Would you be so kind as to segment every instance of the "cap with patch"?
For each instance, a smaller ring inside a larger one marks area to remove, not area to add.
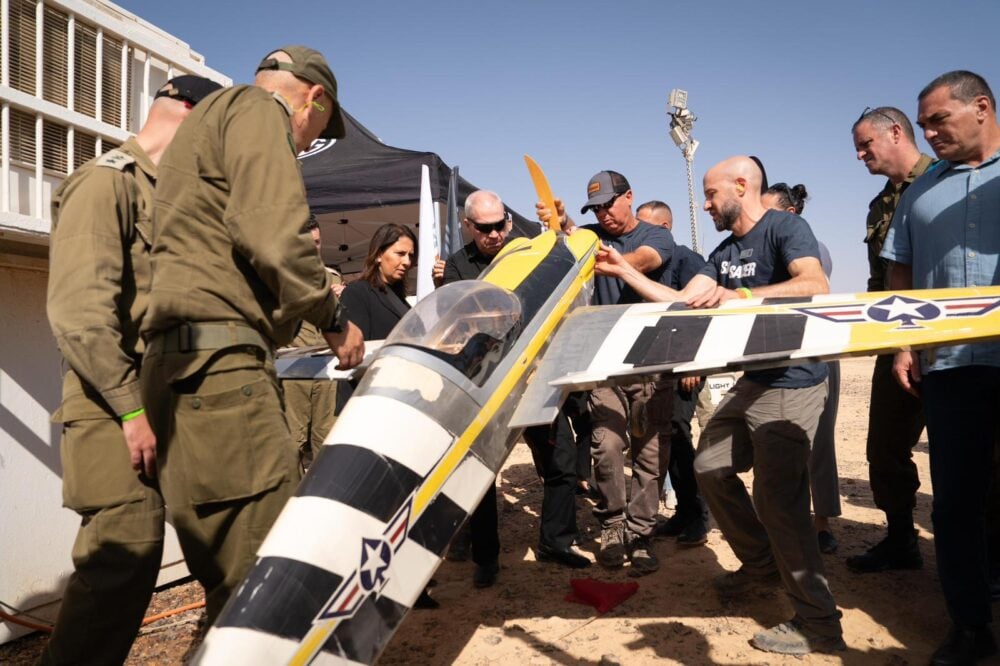
[[[187,102],[193,106],[212,93],[222,88],[222,85],[212,80],[203,77],[192,75],[182,75],[171,79],[155,93],[154,99],[163,97],[167,97]]]
[[[617,195],[627,192],[631,189],[627,179],[621,174],[614,171],[606,170],[598,173],[590,179],[587,188],[588,201],[581,209],[581,214],[587,213],[591,208],[605,204]]]
[[[321,134],[321,138],[334,138],[339,139],[345,137],[345,129],[337,94],[337,82],[324,56],[316,50],[303,46],[286,46],[271,52],[284,52],[292,62],[283,62],[271,57],[266,57],[258,66],[256,71],[267,70],[276,70],[287,71],[314,85],[321,85],[332,101],[332,112],[326,128]]]

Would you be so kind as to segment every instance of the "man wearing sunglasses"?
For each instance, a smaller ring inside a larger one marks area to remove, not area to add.
[[[888,536],[863,553],[846,558],[848,569],[861,573],[898,569],[918,569],[923,565],[913,521],[916,492],[920,485],[916,466],[912,459],[912,450],[919,440],[924,427],[923,411],[919,400],[902,389],[892,376],[893,354],[878,355],[873,372],[866,453],[869,464],[869,481],[876,506],[887,514]],[[868,291],[888,291],[887,261],[879,256],[900,198],[913,181],[924,173],[935,160],[917,149],[913,127],[905,114],[897,108],[885,106],[873,109],[867,107],[852,128],[857,159],[863,162],[871,174],[887,177],[885,185],[869,204],[866,237],[870,270]]]
[[[433,276],[436,283],[445,284],[464,279],[477,279],[479,275],[493,260],[505,243],[511,230],[512,220],[497,193],[479,189],[468,196],[465,203],[463,224],[473,240],[446,260],[438,260],[435,264]]]
[[[623,387],[599,388],[591,392],[588,403],[593,428],[591,442],[595,483],[600,497],[593,513],[603,527],[598,562],[609,569],[623,566],[627,554],[631,564],[629,575],[640,576],[657,571],[660,564],[650,545],[656,525],[662,479],[668,465],[673,393],[672,382],[648,382]],[[633,193],[627,178],[615,171],[605,170],[594,175],[587,185],[587,201],[581,209],[581,215],[593,210],[597,223],[581,227],[596,233],[604,245],[617,249],[634,268],[655,281],[660,280],[676,247],[670,230],[637,219],[632,211]],[[642,302],[641,296],[621,280],[611,276],[595,275],[594,305],[607,305]],[[627,500],[624,469],[626,445],[630,451],[632,463],[631,491]],[[555,200],[563,231],[572,234],[577,225],[564,214],[561,201]],[[537,204],[539,217],[544,223],[549,219],[544,206]]]
[[[461,280],[477,279],[504,245],[511,229],[511,218],[497,193],[485,190],[476,190],[465,199],[463,224],[473,240],[445,260],[436,260],[432,275],[436,284],[447,284]],[[499,569],[499,554],[500,550],[497,517],[497,498],[495,485],[491,485],[469,520],[472,556],[475,566],[473,581],[476,587],[484,588],[494,585]]]
[[[566,415],[561,412],[552,427],[534,427],[526,430],[524,436],[532,450],[538,470],[544,481],[539,543],[536,553],[539,561],[549,561],[573,568],[584,568],[591,562],[572,546],[578,532],[575,518],[576,444]],[[466,198],[464,223],[473,240],[445,261],[437,260],[434,270],[435,281],[446,284],[460,280],[477,279],[503,247],[511,228],[511,219],[498,194],[480,189]],[[477,587],[488,587],[495,582],[498,570],[499,543],[497,519],[497,502],[495,486],[491,485],[480,504],[470,517],[472,555],[476,566],[473,581]]]

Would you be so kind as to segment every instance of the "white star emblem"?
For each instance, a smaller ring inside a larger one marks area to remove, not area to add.
[[[909,302],[901,298],[894,296],[892,300],[888,305],[884,304],[872,305],[870,309],[878,309],[886,312],[886,321],[894,321],[900,319],[925,319],[919,308],[926,304],[922,302]]]
[[[360,569],[363,582],[368,581],[370,583],[364,587],[370,589],[382,583],[384,578],[384,572],[389,563],[384,559],[382,554],[384,547],[384,543],[380,541],[373,541],[365,539],[363,544],[364,550],[363,560]]]

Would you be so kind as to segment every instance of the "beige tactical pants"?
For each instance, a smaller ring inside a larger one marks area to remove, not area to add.
[[[132,467],[119,420],[109,416],[79,419],[64,423],[60,449],[64,473],[63,488],[64,505],[80,514],[81,524],[72,552],[74,568],[67,585],[53,633],[40,660],[41,664],[121,664],[127,657],[151,598],[161,563],[164,531],[164,503],[155,484],[143,483]]]
[[[757,575],[778,571],[795,610],[796,618],[820,635],[841,636],[840,614],[830,591],[810,515],[810,496],[808,466],[810,447],[826,398],[827,386],[825,382],[809,388],[787,389],[766,387],[744,378],[739,380],[722,401],[701,436],[694,465],[699,487],[728,543],[747,571]],[[737,473],[754,470],[753,502]]]
[[[594,478],[600,497],[593,513],[603,527],[625,520],[627,529],[634,534],[651,537],[655,525],[663,476],[669,463],[673,391],[672,382],[664,383],[645,383],[613,388],[598,388],[591,392],[588,401],[593,428],[591,451],[594,464]],[[631,486],[627,506],[624,467],[626,445],[630,451],[632,462]]]
[[[299,480],[298,459],[283,411],[283,406],[273,364],[259,348],[247,346],[213,352],[163,353],[160,338],[151,339],[147,348],[142,375],[143,400],[157,439],[161,484],[189,569],[206,590],[207,622],[213,622],[255,561],[256,552]]]
[[[287,419],[294,440],[302,471],[306,470],[319,453],[325,439],[336,421],[335,413],[337,393],[337,382],[328,380],[283,380],[281,384],[284,395],[285,411]]]

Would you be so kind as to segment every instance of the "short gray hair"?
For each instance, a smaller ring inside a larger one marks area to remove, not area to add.
[[[881,130],[888,130],[894,125],[899,125],[911,143],[916,144],[915,136],[912,124],[904,112],[895,107],[887,106],[866,109],[851,128],[852,134],[862,122],[868,122],[873,128]]]

